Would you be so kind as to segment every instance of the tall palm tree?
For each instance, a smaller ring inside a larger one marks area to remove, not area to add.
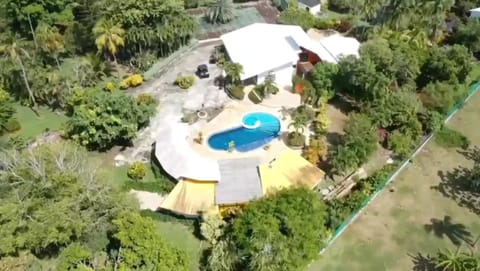
[[[19,45],[21,39],[17,37],[13,37],[12,36],[13,40],[7,44],[0,45],[0,54],[8,58],[12,62],[20,67],[22,74],[22,78],[27,91],[29,96],[32,103],[32,108],[37,115],[39,114],[36,109],[37,105],[36,100],[33,94],[33,92],[30,86],[26,70],[22,57],[30,58],[28,52]]]
[[[232,83],[236,83],[240,81],[241,79],[241,74],[243,74],[243,67],[240,63],[227,62],[224,67],[226,75],[230,78]]]
[[[214,24],[218,23],[222,23],[223,24],[228,22],[234,19],[235,17],[234,11],[235,9],[234,5],[232,0],[216,0],[210,7],[205,14],[208,21]]]
[[[96,23],[93,29],[93,33],[95,36],[95,43],[99,52],[107,51],[112,57],[115,64],[117,62],[116,55],[120,48],[124,46],[125,42],[125,31],[120,24],[113,22],[109,20],[102,19]]]
[[[36,29],[37,42],[38,42],[40,48],[45,52],[51,55],[55,59],[58,69],[60,70],[59,54],[65,51],[65,41],[63,35],[61,35],[56,27],[52,27],[46,24],[40,24]]]
[[[465,265],[465,261],[467,260],[467,255],[463,254],[465,253],[460,252],[460,247],[458,247],[456,251],[452,251],[448,249],[445,251],[439,251],[436,258],[436,268],[443,271],[462,271],[467,270],[464,265]]]

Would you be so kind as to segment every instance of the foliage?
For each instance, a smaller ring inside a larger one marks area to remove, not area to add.
[[[29,250],[39,253],[51,253],[60,247],[81,239],[86,240],[90,234],[100,232],[120,208],[125,208],[128,201],[120,200],[119,194],[110,183],[99,177],[95,168],[89,160],[85,151],[76,147],[66,144],[56,144],[52,145],[42,145],[33,150],[27,150],[20,152],[12,150],[1,153],[0,190],[0,213],[2,217],[0,231],[2,241],[0,245],[0,255],[15,254],[23,250]]]
[[[148,210],[141,210],[140,213],[142,216],[151,218],[155,221],[169,222],[173,224],[181,224],[187,227],[192,230],[193,230],[195,225],[196,225],[196,220],[188,218],[177,216],[173,214],[168,214],[160,212]]]
[[[327,105],[326,98],[322,98],[319,100],[318,107],[318,112],[314,121],[314,132],[317,134],[323,135],[327,133],[328,129],[329,126],[331,122],[327,115]]]
[[[145,72],[156,63],[159,59],[155,53],[151,51],[148,51],[139,53],[136,56],[135,55],[131,61],[132,65],[140,72]]]
[[[435,135],[435,142],[441,146],[448,148],[458,148],[467,149],[470,144],[470,140],[460,132],[456,130],[451,129],[445,126],[443,126]]]
[[[73,243],[68,246],[61,252],[57,266],[57,270],[94,270],[91,265],[91,261],[93,257],[93,253],[86,248],[80,243]]]
[[[415,146],[415,142],[412,137],[402,134],[400,131],[396,130],[389,135],[387,143],[388,145],[388,149],[392,150],[398,157],[403,158],[407,157],[411,152],[414,146]]]
[[[316,23],[316,19],[314,15],[307,11],[298,7],[297,5],[290,3],[288,8],[282,12],[280,14],[278,18],[279,23],[289,25],[298,25],[302,27],[305,31],[309,29],[314,27]]]
[[[8,130],[6,126],[11,120],[15,112],[15,110],[13,106],[13,100],[9,94],[9,93],[5,91],[0,88],[0,136],[4,131]]]
[[[431,110],[434,110],[444,115],[450,112],[458,102],[459,102],[466,96],[468,89],[462,85],[454,83],[439,82],[435,82],[427,85],[423,90],[420,97],[425,107]]]
[[[454,46],[438,47],[434,47],[430,50],[430,54],[427,60],[421,69],[421,74],[418,80],[419,87],[422,87],[426,85],[437,81],[444,82],[453,82],[464,83],[472,68],[471,55],[467,48],[461,45],[452,45]]]
[[[236,85],[231,88],[230,95],[234,98],[239,100],[243,100],[245,95],[244,88],[244,86],[242,85]]]
[[[139,86],[140,85],[143,83],[143,76],[140,74],[136,74],[129,76],[122,80],[120,84],[120,88],[122,89],[126,89]]]
[[[206,13],[205,16],[208,21],[213,24],[218,24],[216,23],[224,24],[234,19],[235,17],[235,8],[232,0],[216,0],[215,2],[211,4]]]
[[[249,92],[248,97],[251,102],[255,104],[261,103],[263,99],[257,92],[254,87],[254,89],[253,89]]]
[[[375,127],[370,119],[366,115],[358,114],[352,114],[345,129],[345,134],[341,139],[341,143],[334,148],[332,155],[332,159],[331,163],[334,171],[343,172],[354,169],[367,161],[370,156],[377,148],[377,136]]]
[[[325,227],[325,217],[326,213],[325,206],[316,193],[307,188],[294,188],[296,189],[283,190],[277,193],[249,203],[241,214],[232,221],[231,230],[226,232],[226,241],[231,240],[234,250],[230,251],[238,257],[232,257],[237,260],[236,266],[239,266],[240,270],[300,270],[317,257],[319,251],[323,246],[329,235]],[[222,270],[232,270],[231,266]],[[227,246],[227,250],[232,250]]]
[[[136,162],[129,166],[127,173],[128,177],[134,180],[138,180],[137,181],[142,179],[146,176],[147,168],[145,164],[141,162]]]
[[[308,103],[316,105],[321,97],[333,98],[335,89],[334,88],[335,78],[338,72],[338,67],[336,64],[320,62],[316,64],[313,70],[309,74],[308,79],[311,83],[315,91],[310,92],[308,98],[304,100]]]
[[[453,38],[456,43],[461,44],[468,48],[475,56],[478,56],[480,52],[480,22],[477,18],[468,19],[466,24],[462,24],[454,35]]]
[[[439,270],[450,271],[461,271],[480,270],[480,255],[475,254],[475,247],[469,249],[471,251],[463,252],[460,246],[454,251],[448,249],[444,250],[440,250],[437,254],[433,259],[435,264],[435,268]]]
[[[331,230],[335,230],[351,215],[360,209],[369,197],[384,185],[388,178],[395,168],[396,164],[390,164],[375,172],[370,176],[364,179],[359,180],[351,192],[345,197],[332,200],[327,203],[328,219],[326,223],[327,227]]]
[[[116,242],[114,244],[117,250],[117,258],[119,270],[130,270],[135,269],[150,270],[167,271],[174,270],[185,271],[189,270],[190,263],[185,252],[179,250],[175,247],[168,243],[160,236],[152,219],[132,212],[122,212],[113,222],[115,228],[113,236]]]
[[[96,24],[92,31],[95,37],[95,43],[97,47],[98,52],[101,53],[106,51],[110,54],[116,63],[116,55],[120,48],[125,45],[125,41],[124,37],[125,35],[125,31],[119,23],[115,23],[109,20],[99,20]]]
[[[305,144],[305,137],[302,133],[295,131],[291,132],[289,132],[287,136],[287,143],[289,146],[296,147],[303,147]]]
[[[135,137],[137,130],[147,123],[149,118],[153,112],[149,107],[141,106],[131,97],[119,92],[108,93],[101,91],[83,91],[77,93],[69,102],[72,115],[67,122],[65,134],[82,145],[92,149],[107,149],[117,144],[125,144]]]
[[[228,62],[224,64],[224,69],[227,76],[230,80],[234,84],[240,81],[241,79],[241,74],[243,74],[243,69],[242,65],[238,63]]]
[[[329,9],[343,13],[355,13],[360,11],[363,5],[367,5],[368,4],[364,3],[366,1],[358,0],[329,0],[328,5]]]
[[[321,161],[325,161],[327,156],[327,145],[325,139],[321,138],[323,139],[311,139],[308,146],[304,149],[303,153],[303,157],[307,160],[314,165],[318,165]]]
[[[175,80],[175,84],[179,86],[179,87],[183,89],[187,89],[191,87],[193,84],[195,80],[195,78],[193,75],[189,75],[187,76],[178,76]]]
[[[200,231],[202,235],[207,241],[210,245],[215,246],[224,233],[224,227],[226,223],[218,213],[214,211],[207,211],[202,214],[201,219]]]
[[[438,131],[442,126],[444,121],[444,116],[442,115],[436,111],[427,110],[426,112],[420,114],[419,119],[422,124],[422,130],[427,134]]]
[[[14,119],[10,119],[5,123],[4,127],[3,127],[6,132],[11,133],[18,131],[21,129],[21,125],[18,120]]]

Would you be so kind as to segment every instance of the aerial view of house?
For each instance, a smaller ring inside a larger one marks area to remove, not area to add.
[[[69,270],[100,271],[134,270],[165,271],[480,271],[480,132],[477,126],[480,113],[480,1],[476,0],[163,0],[0,0],[0,271]]]

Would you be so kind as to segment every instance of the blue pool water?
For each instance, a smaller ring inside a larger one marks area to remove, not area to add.
[[[208,139],[208,143],[211,148],[218,150],[229,150],[229,142],[233,141],[235,144],[235,150],[242,152],[246,152],[263,146],[279,135],[280,127],[280,122],[278,118],[271,114],[262,112],[253,112],[245,115],[242,120],[243,125],[239,127],[224,131],[213,135]]]

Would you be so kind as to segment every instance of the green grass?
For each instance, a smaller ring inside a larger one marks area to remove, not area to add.
[[[17,113],[13,116],[21,123],[21,129],[14,133],[7,135],[10,136],[19,136],[28,139],[33,138],[41,134],[47,130],[52,131],[60,130],[67,119],[67,117],[60,113],[53,112],[47,108],[41,106],[38,110],[40,116],[37,116],[30,108],[17,104],[15,107]]]
[[[161,221],[156,220],[156,223],[160,232],[164,238],[179,248],[185,251],[189,257],[192,266],[191,270],[195,271],[199,270],[199,265],[201,254],[201,241],[196,238],[193,234],[190,228],[184,225],[177,223]]]
[[[465,149],[468,148],[468,147],[470,143],[467,137],[466,137],[460,132],[456,130],[448,128],[449,127],[442,127],[435,135],[435,142],[439,145],[446,148],[461,148]]]
[[[480,221],[478,216],[465,207],[461,207],[454,199],[445,196],[433,188],[441,182],[441,175],[451,171],[460,166],[470,167],[472,162],[464,157],[457,149],[444,148],[431,141],[427,146],[414,160],[395,180],[390,186],[395,188],[393,193],[387,189],[378,196],[335,242],[319,259],[310,266],[308,270],[315,271],[330,270],[334,271],[361,270],[383,271],[384,270],[399,271],[414,270],[414,258],[419,252],[423,255],[436,253],[439,249],[456,247],[446,234],[452,232],[447,230],[442,234],[435,234],[426,230],[426,226],[431,225],[433,221],[444,221],[447,216],[451,217],[451,223],[464,225],[471,234],[473,239],[480,234]],[[449,127],[459,131],[469,138],[473,146],[480,146],[480,130],[476,126],[480,112],[480,93],[476,93],[471,99],[448,124]]]

